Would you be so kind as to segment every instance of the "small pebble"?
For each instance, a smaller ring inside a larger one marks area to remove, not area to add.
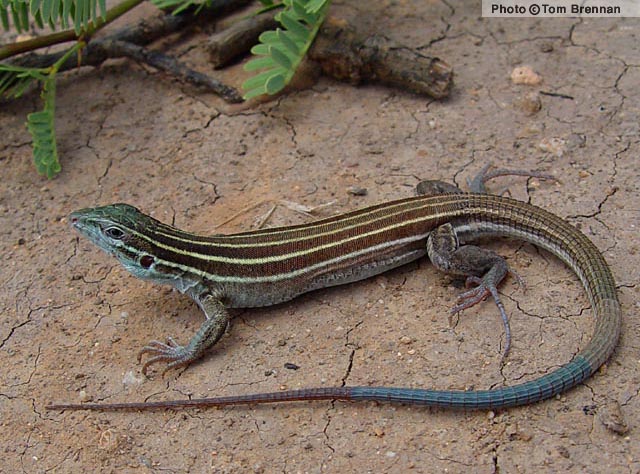
[[[368,190],[366,188],[355,186],[351,186],[347,188],[347,193],[356,196],[365,196],[368,194]]]
[[[620,405],[617,401],[612,401],[599,410],[599,419],[604,426],[611,431],[619,435],[624,435],[630,431]]]
[[[545,42],[540,45],[540,51],[544,53],[548,53],[554,51],[554,48],[553,43],[549,42]]]
[[[539,143],[537,147],[543,151],[550,153],[558,158],[563,156],[565,152],[566,148],[566,143],[564,139],[554,137],[552,138],[543,138]]]
[[[125,373],[122,380],[123,385],[128,386],[140,385],[144,382],[144,378],[139,377],[138,378],[134,372],[130,370],[126,372]]]
[[[511,81],[515,84],[534,85],[539,85],[542,81],[542,77],[535,72],[533,70],[530,66],[521,66],[513,69],[511,76]]]
[[[540,96],[538,92],[529,92],[523,98],[520,103],[522,109],[529,115],[533,115],[540,111],[542,107],[542,104]]]

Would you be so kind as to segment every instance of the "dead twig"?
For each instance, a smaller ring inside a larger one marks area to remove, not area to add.
[[[141,21],[135,26],[122,28],[102,38],[92,39],[83,50],[81,58],[71,57],[59,68],[60,72],[83,66],[99,66],[108,58],[126,56],[151,65],[168,73],[197,85],[206,87],[229,102],[241,102],[241,96],[235,88],[226,85],[216,79],[190,69],[176,59],[162,53],[151,51],[141,47],[176,32],[196,22],[206,22],[218,18],[223,14],[246,6],[252,0],[213,0],[210,8],[205,9],[195,17],[193,11],[186,11],[180,15],[162,14]],[[46,68],[58,61],[66,53],[62,51],[57,53],[45,54],[29,53],[10,62],[14,65],[31,68]]]
[[[220,68],[226,65],[236,58],[248,52],[252,46],[258,42],[258,37],[263,31],[275,29],[278,25],[273,11],[269,11],[243,19],[233,24],[228,28],[221,31],[210,36],[207,45],[212,63],[215,68]]]
[[[441,59],[424,55],[406,46],[393,41],[384,36],[363,31],[345,21],[328,18],[319,33],[309,53],[309,58],[319,64],[324,74],[330,77],[353,84],[359,84],[364,82],[379,83],[420,94],[425,94],[438,99],[448,96],[453,82],[453,68]],[[241,20],[227,29],[212,36],[208,44],[212,60],[217,67],[227,64],[236,57],[247,53],[254,44],[262,31],[273,29],[277,26],[271,11],[261,15]]]
[[[453,70],[451,66],[438,58],[426,56],[381,35],[372,35],[357,30],[343,22],[335,22],[328,18],[309,54],[310,58],[318,62],[326,75],[355,84],[366,82],[378,82],[404,90],[408,89],[419,94],[425,94],[438,99],[448,96],[453,82]]]
[[[224,84],[220,81],[191,69],[176,59],[157,51],[153,51],[134,44],[122,41],[116,41],[110,40],[101,42],[101,46],[109,57],[120,57],[125,56],[140,62],[145,63],[155,68],[166,72],[174,77],[184,80],[198,86],[202,86],[217,94],[228,102],[235,103],[242,102],[242,98],[238,91],[234,88]]]

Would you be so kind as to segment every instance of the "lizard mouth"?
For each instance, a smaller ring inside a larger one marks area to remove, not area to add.
[[[82,218],[83,216],[82,211],[73,211],[69,216],[69,221],[72,226],[76,228],[78,228],[82,223]]]

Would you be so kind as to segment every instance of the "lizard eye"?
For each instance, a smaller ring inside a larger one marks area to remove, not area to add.
[[[104,230],[105,235],[109,237],[117,240],[121,240],[124,236],[125,235],[123,231],[120,228],[116,227],[109,227]]]

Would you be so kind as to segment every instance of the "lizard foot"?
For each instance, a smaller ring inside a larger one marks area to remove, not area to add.
[[[461,311],[469,308],[483,301],[491,294],[499,310],[503,323],[505,334],[505,347],[502,356],[502,361],[506,358],[510,350],[511,344],[511,332],[508,317],[503,304],[498,293],[496,285],[491,278],[481,278],[473,276],[469,276],[466,280],[466,286],[469,287],[475,284],[476,286],[458,296],[457,303],[451,310],[451,314],[455,315]],[[523,280],[516,275],[516,278],[520,284]]]
[[[173,338],[169,337],[166,343],[161,342],[156,340],[150,341],[148,345],[142,348],[138,354],[138,362],[141,362],[143,354],[150,354],[153,356],[145,362],[142,368],[142,373],[147,377],[147,369],[152,365],[158,363],[168,363],[162,372],[162,377],[170,369],[182,366],[187,365],[194,360],[193,354],[188,349],[188,348],[177,343]]]
[[[533,177],[545,180],[558,181],[558,178],[550,174],[536,171],[505,169],[501,168],[491,170],[492,164],[488,162],[473,179],[467,180],[467,184],[471,192],[487,194],[487,191],[485,185],[488,181],[501,176],[516,176]],[[503,195],[509,190],[505,188],[497,195]]]

